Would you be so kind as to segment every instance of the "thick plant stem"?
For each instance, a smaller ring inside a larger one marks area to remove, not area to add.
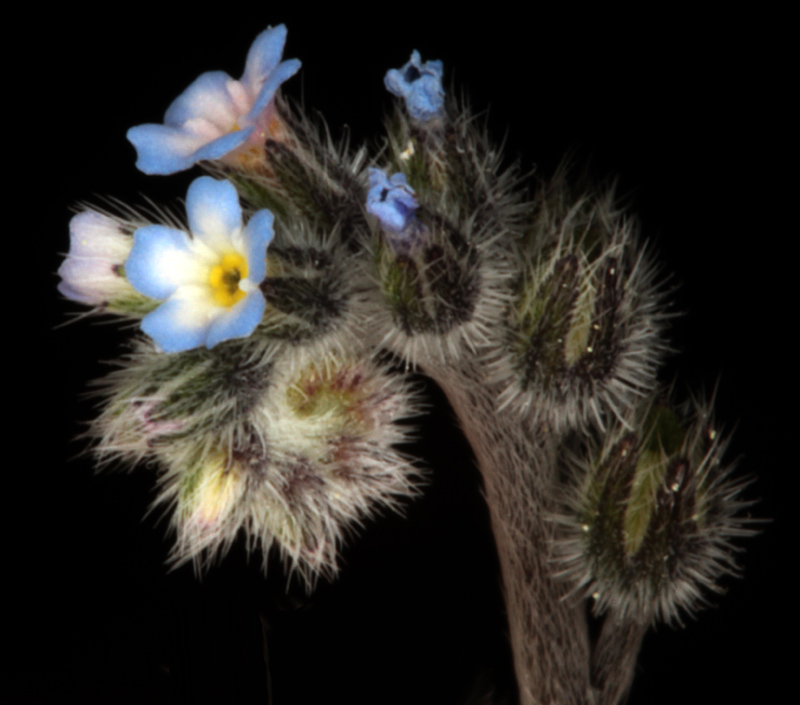
[[[552,578],[552,555],[555,526],[553,521],[556,475],[554,434],[539,425],[529,424],[514,411],[497,409],[498,389],[486,379],[486,367],[465,356],[459,363],[425,369],[442,388],[450,401],[475,454],[482,476],[501,567],[509,628],[521,705],[592,705],[595,700],[590,680],[590,650],[587,621],[582,604],[566,598],[567,587]]]
[[[615,705],[621,701],[631,687],[638,654],[645,634],[649,626],[649,621],[643,618],[635,619],[619,614],[617,610],[611,610],[605,617],[601,633],[592,655],[592,682],[599,694],[598,705]]]

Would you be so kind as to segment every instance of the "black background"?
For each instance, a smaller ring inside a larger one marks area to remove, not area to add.
[[[296,585],[288,589],[280,562],[271,559],[265,580],[260,559],[237,550],[199,583],[189,568],[168,572],[166,521],[148,512],[155,476],[147,469],[96,474],[76,436],[96,411],[83,394],[122,348],[129,333],[113,321],[84,320],[59,328],[78,307],[57,296],[55,272],[68,245],[69,206],[108,195],[138,204],[142,193],[163,204],[180,199],[197,172],[149,178],[137,172],[125,132],[131,125],[159,121],[170,101],[204,70],[222,69],[239,78],[249,44],[267,24],[288,23],[287,57],[301,57],[304,68],[285,90],[325,115],[335,135],[349,124],[354,142],[379,137],[391,100],[381,84],[384,72],[404,64],[413,48],[445,62],[447,82],[468,90],[474,109],[489,108],[488,123],[509,154],[546,176],[569,150],[599,178],[614,174],[676,285],[673,308],[686,313],[672,325],[675,348],[664,377],[678,376],[679,389],[718,389],[718,417],[734,435],[730,458],[739,460],[740,473],[759,476],[747,495],[760,501],[753,513],[772,520],[759,537],[745,541],[744,580],[726,580],[729,592],[684,629],[660,628],[646,638],[629,704],[770,702],[781,693],[790,654],[780,644],[795,631],[790,562],[796,555],[789,509],[797,466],[788,457],[795,361],[789,263],[797,226],[779,216],[791,196],[784,163],[789,164],[780,17],[546,12],[534,8],[523,18],[490,4],[475,16],[437,14],[434,7],[392,3],[347,16],[335,9],[220,7],[215,15],[187,9],[179,15],[140,5],[110,17],[76,11],[29,22],[9,80],[10,154],[6,166],[15,184],[8,210],[24,217],[4,235],[25,253],[15,260],[9,321],[6,399],[12,421],[5,453],[7,640],[15,652],[0,686],[0,700],[17,704],[81,703],[266,702],[258,612],[270,622],[270,665],[275,705],[341,701],[351,703],[461,703],[479,683],[495,683],[501,693],[513,688],[493,546],[477,473],[443,402],[422,426],[423,441],[415,449],[431,469],[429,488],[401,517],[385,516],[370,522],[344,550],[342,576],[307,598]]]

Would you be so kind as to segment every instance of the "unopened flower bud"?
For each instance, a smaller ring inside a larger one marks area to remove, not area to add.
[[[581,472],[586,474],[575,496],[573,538],[564,543],[565,574],[576,578],[578,588],[593,596],[599,613],[611,607],[643,623],[656,616],[669,621],[676,620],[680,611],[693,612],[705,602],[704,591],[720,591],[716,583],[723,574],[737,574],[732,538],[752,533],[739,513],[747,504],[739,498],[740,485],[729,480],[729,469],[719,464],[724,447],[716,434],[709,434],[704,411],[698,409],[693,418],[660,403],[640,412],[633,432],[618,428],[610,436],[603,451],[594,455]]]
[[[91,306],[104,307],[116,300],[128,298],[135,292],[123,274],[123,265],[132,247],[132,238],[123,232],[117,220],[92,210],[86,210],[73,217],[70,223],[70,251],[58,271],[62,280],[58,286],[60,293],[68,298]]]

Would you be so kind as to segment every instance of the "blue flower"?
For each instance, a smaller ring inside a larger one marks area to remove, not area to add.
[[[141,328],[166,352],[176,352],[204,345],[210,349],[222,341],[250,335],[261,320],[266,303],[259,286],[266,275],[266,250],[273,237],[273,214],[267,210],[258,211],[243,230],[241,209],[236,190],[230,182],[201,176],[191,184],[187,193],[186,208],[191,234],[161,225],[140,227],[134,234],[133,248],[125,264],[125,272],[134,289],[147,296],[164,302],[141,321]]]
[[[86,210],[73,217],[70,222],[70,251],[58,271],[61,278],[58,288],[62,295],[84,304],[96,306],[104,306],[130,296],[132,292],[130,285],[122,274],[122,266],[131,250],[132,239],[121,230],[119,221],[95,211]]]
[[[285,24],[264,31],[255,40],[248,53],[245,71],[240,81],[236,81],[223,71],[205,72],[189,86],[170,106],[166,112],[163,125],[149,124],[132,127],[126,135],[137,151],[137,168],[147,174],[169,174],[188,169],[201,160],[223,159],[230,162],[247,159],[251,150],[261,150],[267,136],[278,128],[273,98],[280,85],[294,75],[302,66],[298,59],[281,61],[287,33]]]
[[[392,94],[405,99],[406,107],[411,118],[419,122],[426,122],[444,116],[444,93],[442,86],[443,63],[438,60],[422,63],[420,53],[414,50],[409,61],[402,68],[389,70],[384,79],[385,86]]]
[[[401,173],[396,173],[389,178],[381,169],[369,168],[369,188],[366,205],[367,211],[379,219],[384,229],[396,234],[405,233],[415,220],[415,212],[418,206],[413,189],[408,185],[405,175]]]

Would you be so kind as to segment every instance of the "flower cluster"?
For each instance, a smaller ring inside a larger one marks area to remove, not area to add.
[[[250,335],[262,319],[267,304],[259,286],[266,276],[266,250],[273,237],[273,214],[265,209],[255,214],[244,229],[236,188],[229,182],[202,177],[192,182],[187,197],[188,233],[166,225],[151,224],[138,228],[131,239],[114,219],[91,210],[79,215],[71,222],[71,250],[59,273],[63,279],[58,290],[75,301],[107,309],[110,300],[133,297],[138,305],[123,312],[143,316],[141,327],[165,353],[178,352]],[[274,99],[281,84],[301,69],[299,60],[281,60],[288,31],[281,25],[263,31],[250,47],[243,76],[238,82],[222,71],[202,73],[168,108],[163,124],[144,124],[129,129],[128,138],[137,150],[137,168],[148,174],[168,174],[187,169],[203,159],[242,165],[261,153],[267,136],[279,137],[281,130]],[[390,176],[378,169],[370,169],[366,209],[378,218],[386,235],[400,248],[409,246],[418,227],[416,195],[401,172]],[[384,79],[387,90],[404,98],[411,118],[422,123],[443,115],[442,62],[422,62],[418,51],[414,51],[409,62],[399,70],[390,70]]]
[[[61,294],[76,301],[101,308],[113,308],[115,300],[139,298],[137,309],[129,306],[122,312],[144,314],[140,327],[166,352],[178,352],[201,346],[211,348],[223,341],[250,335],[260,322],[267,304],[259,287],[266,275],[266,250],[274,234],[272,213],[266,209],[256,213],[244,229],[237,191],[231,183],[201,176],[191,184],[187,197],[188,233],[168,226],[153,224],[138,228],[133,234],[123,232],[117,220],[94,211],[85,211],[71,220],[71,245],[69,254],[59,270]],[[298,60],[281,61],[287,29],[282,25],[262,31],[251,46],[242,78],[237,82],[221,71],[202,74],[167,110],[164,125],[147,124],[132,128],[127,134],[138,153],[137,167],[148,174],[168,174],[189,168],[200,160],[217,159],[234,162],[263,141],[276,124],[275,95],[279,86],[301,68]]]
[[[396,508],[415,493],[420,473],[399,448],[409,440],[405,420],[421,411],[415,390],[405,383],[411,369],[428,376],[445,393],[475,453],[496,538],[520,697],[525,702],[583,702],[589,692],[608,705],[624,700],[643,633],[655,617],[673,621],[701,606],[721,576],[737,574],[734,539],[752,534],[739,493],[744,484],[730,479],[708,405],[684,407],[660,400],[655,380],[667,345],[663,335],[668,309],[634,222],[617,210],[613,195],[568,188],[563,173],[531,194],[466,108],[444,99],[442,61],[422,62],[419,52],[384,77],[385,88],[402,99],[375,163],[366,149],[338,145],[301,112],[282,103],[278,88],[301,68],[299,60],[282,60],[287,32],[282,24],[257,35],[239,81],[222,72],[203,73],[169,106],[162,124],[137,125],[127,132],[143,173],[170,174],[200,164],[213,175],[196,178],[187,189],[185,225],[172,215],[151,221],[124,207],[119,217],[87,209],[70,221],[71,250],[60,269],[60,293],[93,309],[138,319],[145,335],[102,381],[104,408],[90,429],[99,461],[121,460],[160,468],[158,504],[172,509],[176,563],[193,560],[199,568],[243,537],[249,548],[275,546],[311,589],[317,577],[336,574],[341,541],[379,508]],[[606,621],[591,640],[586,620],[587,601]]]
[[[238,158],[244,158],[248,150],[261,148],[276,119],[274,105],[276,92],[281,84],[293,76],[301,68],[301,62],[296,59],[281,61],[287,31],[284,24],[264,31],[255,40],[248,54],[244,74],[239,82],[219,71],[203,73],[170,106],[166,112],[163,125],[147,124],[131,128],[126,135],[138,152],[137,167],[146,174],[169,174],[188,169],[201,160],[222,160],[235,163]]]

